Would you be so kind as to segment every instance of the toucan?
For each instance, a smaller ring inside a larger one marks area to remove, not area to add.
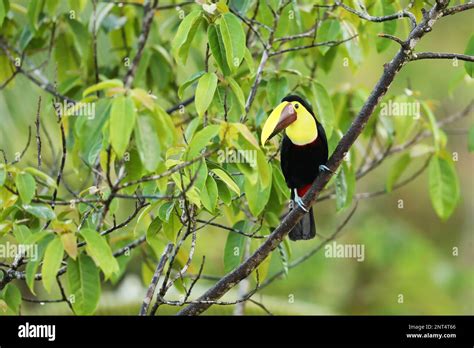
[[[292,206],[296,208],[295,204],[307,213],[288,234],[292,241],[313,239],[316,235],[316,229],[312,207],[306,207],[301,199],[321,171],[330,171],[326,164],[328,157],[328,148],[327,139],[324,129],[317,119],[309,103],[297,95],[287,95],[281,102],[270,114],[264,124],[261,134],[262,147],[270,139],[280,132],[284,131],[281,147],[281,168],[287,185],[291,191]]]

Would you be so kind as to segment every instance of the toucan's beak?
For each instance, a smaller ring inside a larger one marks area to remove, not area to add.
[[[297,119],[297,115],[296,111],[291,103],[287,102],[283,102],[274,109],[266,121],[263,127],[261,135],[261,142],[262,146],[270,139],[281,131],[287,127]]]

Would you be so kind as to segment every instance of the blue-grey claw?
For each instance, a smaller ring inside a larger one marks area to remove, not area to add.
[[[325,165],[321,165],[319,166],[319,170],[320,172],[325,171],[327,171],[333,173],[330,169],[331,168],[329,168]]]
[[[294,196],[294,201],[303,211],[308,212],[309,212],[308,208],[304,205],[302,198],[298,196],[297,191],[295,188],[294,192],[295,198]]]

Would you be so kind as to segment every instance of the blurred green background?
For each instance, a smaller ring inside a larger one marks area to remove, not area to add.
[[[338,242],[365,245],[365,260],[325,258],[324,249],[254,296],[275,314],[474,314],[474,213],[474,163],[473,156],[467,152],[467,131],[474,121],[472,115],[446,128],[449,151],[458,153],[457,169],[461,186],[461,201],[452,217],[446,222],[440,221],[434,212],[429,199],[426,172],[408,185],[389,194],[360,201],[356,214],[344,229]],[[435,114],[438,120],[460,111],[473,99],[474,83],[464,72],[462,62],[456,68],[451,61],[430,60],[410,63],[401,70],[388,94],[396,95],[408,87],[435,102]],[[51,99],[21,74],[10,87],[0,92],[0,148],[5,150],[9,158],[13,158],[15,153],[22,150],[27,138],[27,127],[34,124],[38,96],[42,95],[45,102]],[[371,49],[356,72],[337,63],[344,57],[337,56],[335,66],[329,74],[319,71],[317,77],[329,91],[342,88],[371,90],[382,73],[383,66],[395,53],[398,47],[393,43],[382,55]],[[107,285],[97,314],[136,314],[145,291],[138,260],[129,264],[125,277],[114,287]],[[455,17],[442,19],[417,47],[417,51],[463,52],[474,27],[473,14],[466,12]],[[199,233],[197,260],[205,253],[207,258],[206,274],[223,275],[222,255],[227,233],[210,227]],[[328,200],[316,205],[315,212],[318,231],[321,235],[330,235],[348,212],[336,214],[334,201]],[[392,158],[357,183],[357,192],[373,191],[384,187],[387,171],[393,163]],[[64,304],[24,304],[22,313],[43,314],[64,314],[69,312]],[[293,243],[292,261],[302,255],[322,240],[318,239],[306,242]],[[278,256],[274,253],[270,269],[270,275],[282,269]],[[234,308],[214,306],[208,313],[231,313]],[[259,307],[249,303],[246,311],[250,314],[266,314]],[[202,279],[195,290],[197,295],[213,283]],[[44,106],[47,122],[53,125],[54,119],[49,106]],[[34,147],[30,147],[25,163],[35,163]],[[105,48],[98,57],[101,62],[108,61]],[[174,308],[162,307],[161,314],[174,312]],[[59,144],[58,133],[53,133],[53,143]],[[417,164],[413,164],[406,176],[417,170]],[[401,198],[404,202],[403,210],[396,207]],[[66,178],[74,181],[74,173],[67,173]],[[401,25],[398,33],[403,37],[406,33]],[[236,297],[235,290],[225,298],[231,299]],[[453,248],[458,248],[458,255],[453,255]],[[300,68],[299,63],[296,59],[294,69]],[[175,12],[168,12],[168,16],[176,16]],[[403,294],[403,304],[398,300]],[[46,161],[51,159],[47,152]],[[178,77],[180,83],[184,77]]]

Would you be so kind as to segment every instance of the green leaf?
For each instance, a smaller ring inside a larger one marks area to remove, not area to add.
[[[22,205],[23,209],[32,215],[38,218],[42,219],[51,220],[55,218],[56,217],[54,212],[51,208],[51,207],[47,205],[32,204],[30,205]]]
[[[217,186],[218,190],[218,196],[221,201],[226,205],[228,206],[231,204],[232,200],[231,194],[228,187],[224,182],[219,180],[220,181],[216,181]]]
[[[103,146],[102,137],[103,126],[109,118],[112,101],[108,99],[101,99],[95,104],[96,108],[95,117],[91,118],[87,117],[79,117],[75,123],[75,130],[76,136],[74,140],[78,142],[80,154],[89,165],[93,166]]]
[[[336,41],[340,39],[341,28],[338,20],[326,20],[322,22],[317,34],[319,42]],[[331,46],[319,46],[318,48],[320,52],[324,55],[330,50]]]
[[[224,255],[224,269],[226,274],[231,271],[239,265],[245,253],[244,246],[245,237],[241,234],[233,232],[229,232],[228,235],[225,246]],[[239,230],[243,230],[246,225],[244,221],[240,221],[233,226],[234,229]]]
[[[166,202],[161,205],[158,210],[158,217],[163,221],[169,221],[169,219],[174,207],[174,201],[169,201],[171,202]]]
[[[464,53],[467,55],[474,56],[474,36],[473,34],[470,38]],[[474,63],[472,62],[465,62],[464,65],[466,71],[468,75],[472,78],[474,78]]]
[[[393,188],[393,186],[397,181],[405,170],[409,164],[411,160],[411,158],[410,154],[406,153],[406,154],[402,155],[394,164],[390,170],[387,179],[386,184],[386,188],[387,192],[391,192]]]
[[[19,244],[26,244],[26,242],[31,235],[31,231],[30,230],[26,225],[22,225],[14,224],[13,227],[13,234],[15,238]]]
[[[225,13],[221,18],[219,22],[219,27],[222,37],[223,42],[225,49],[225,54],[228,65],[231,71],[235,71],[240,65],[244,56],[245,52],[245,34],[240,21],[236,16],[231,13]]]
[[[214,96],[215,91],[217,87],[217,83],[218,79],[216,74],[210,72],[204,74],[199,80],[196,90],[195,99],[196,110],[197,110],[199,116],[203,116],[207,110]]]
[[[161,152],[160,145],[157,132],[155,126],[155,120],[151,116],[147,115],[140,115],[137,120],[137,124],[135,128],[135,138],[140,158],[145,168],[149,171],[154,171],[157,167],[159,163],[161,158],[160,154]]]
[[[9,9],[9,0],[0,0],[0,28],[2,25],[4,20]]]
[[[232,91],[236,97],[239,104],[240,110],[243,114],[245,111],[245,105],[246,103],[244,94],[240,86],[233,78],[229,77],[228,76],[227,81],[228,81]]]
[[[468,151],[470,152],[474,152],[474,125],[470,127],[468,135]],[[1,173],[0,175],[1,177]]]
[[[217,168],[210,170],[226,184],[228,188],[235,192],[238,195],[240,195],[240,190],[238,186],[235,182],[226,172],[221,169]]]
[[[28,11],[27,9],[29,23],[30,27],[35,31],[38,30],[39,26],[38,21],[39,23],[39,18],[43,8],[44,4],[44,0],[30,0],[28,6]]]
[[[194,74],[179,87],[178,92],[178,96],[181,100],[183,98],[184,90],[196,81],[202,76],[205,74],[205,71],[200,71]]]
[[[230,71],[228,65],[227,65],[225,49],[221,33],[219,27],[214,24],[210,24],[208,28],[208,40],[210,49],[213,56],[218,66],[224,75],[225,76],[229,75]]]
[[[343,163],[342,167],[336,177],[335,185],[336,191],[336,210],[339,211],[347,207],[351,204],[355,190],[355,174],[353,170],[345,163]]]
[[[325,130],[327,138],[331,137],[334,126],[335,120],[335,115],[332,100],[324,86],[317,82],[313,82],[313,91],[315,99],[316,115],[321,122]]]
[[[209,212],[213,213],[215,209],[217,204],[218,194],[218,190],[216,182],[212,177],[213,176],[207,176],[206,181],[205,186],[204,186],[200,196],[202,204]]]
[[[263,211],[270,197],[271,189],[271,185],[263,189],[261,182],[257,181],[256,183],[252,183],[246,176],[244,182],[244,187],[245,193],[250,211],[254,216],[259,216]]]
[[[249,69],[250,75],[252,75],[252,77],[255,73],[255,64],[254,60],[250,51],[246,46],[245,49],[244,59]]]
[[[453,162],[446,154],[433,156],[431,159],[428,167],[429,175],[429,189],[431,201],[434,209],[438,216],[443,220],[445,220],[449,218],[453,212],[460,198],[460,189],[457,174]]]
[[[396,12],[394,6],[388,1],[376,1],[374,5],[375,9],[378,9],[378,12],[374,12],[374,16],[385,16],[390,15]],[[395,35],[397,26],[397,21],[391,20],[393,21],[383,21],[383,33],[391,35]],[[390,45],[391,41],[385,38],[376,38],[376,48],[378,53],[385,51]]]
[[[49,232],[42,240],[38,241],[38,249],[37,253],[36,258],[29,261],[26,266],[26,283],[31,292],[36,295],[34,287],[35,283],[35,276],[45,253],[47,247],[51,241],[55,236]]]
[[[136,116],[135,106],[131,97],[119,96],[113,100],[111,109],[110,120],[110,142],[115,152],[119,158],[122,158],[126,150],[132,133],[134,129]]]
[[[210,140],[211,140],[219,133],[220,127],[219,125],[209,125],[196,133],[192,140],[189,144],[188,151],[188,159],[192,159],[198,156],[201,150],[206,147]]]
[[[4,300],[12,314],[18,314],[19,312],[22,299],[20,290],[14,284],[10,283],[9,284],[8,283],[0,294],[0,298]]]
[[[83,98],[84,98],[93,93],[98,91],[110,89],[112,88],[123,87],[123,83],[121,80],[115,79],[110,79],[112,80],[108,80],[100,82],[85,89],[83,93]]]
[[[288,91],[288,80],[284,77],[278,77],[278,76],[270,79],[267,84],[266,88],[267,96],[268,101],[271,106],[275,106],[279,104],[283,98],[287,95]]]
[[[56,183],[54,179],[53,179],[48,175],[33,167],[29,167],[24,170],[24,171],[31,174],[39,179],[40,179],[47,185],[54,188],[56,187]]]
[[[48,293],[50,293],[53,285],[56,281],[56,276],[60,268],[64,252],[63,244],[59,236],[56,236],[48,245],[46,249],[42,269],[42,280],[44,287]]]
[[[182,21],[172,42],[172,53],[176,61],[180,61],[183,65],[186,63],[189,51],[190,46],[201,22],[202,22],[203,18],[200,10],[196,10],[189,13]]]
[[[73,308],[76,315],[89,315],[93,314],[97,307],[99,301],[101,288],[100,283],[100,275],[98,269],[91,258],[84,254],[80,254],[76,261],[69,259],[67,266],[67,274],[68,286],[70,294],[74,296],[74,300],[72,303]]]
[[[421,106],[428,119],[431,129],[431,131],[433,135],[434,144],[437,151],[442,147],[442,139],[439,128],[434,115],[430,108],[427,104],[426,102],[422,101]]]
[[[32,175],[28,173],[23,172],[17,174],[15,181],[17,189],[19,193],[21,199],[24,204],[29,204],[33,198],[35,194],[36,187],[36,183]]]
[[[342,32],[343,40],[349,40],[345,42],[344,45],[347,50],[349,54],[349,58],[354,64],[354,66],[358,66],[362,61],[362,53],[360,45],[357,37],[350,39],[352,37],[357,34],[357,30],[352,23],[344,19],[341,23]]]
[[[0,187],[4,187],[3,186],[6,180],[7,175],[6,166],[4,164],[0,164]]]
[[[87,252],[93,259],[97,266],[101,268],[106,278],[110,278],[112,274],[119,271],[119,267],[117,261],[113,255],[110,247],[104,238],[97,232],[89,228],[85,228],[80,231],[80,233],[84,238],[87,244],[86,247]]]

